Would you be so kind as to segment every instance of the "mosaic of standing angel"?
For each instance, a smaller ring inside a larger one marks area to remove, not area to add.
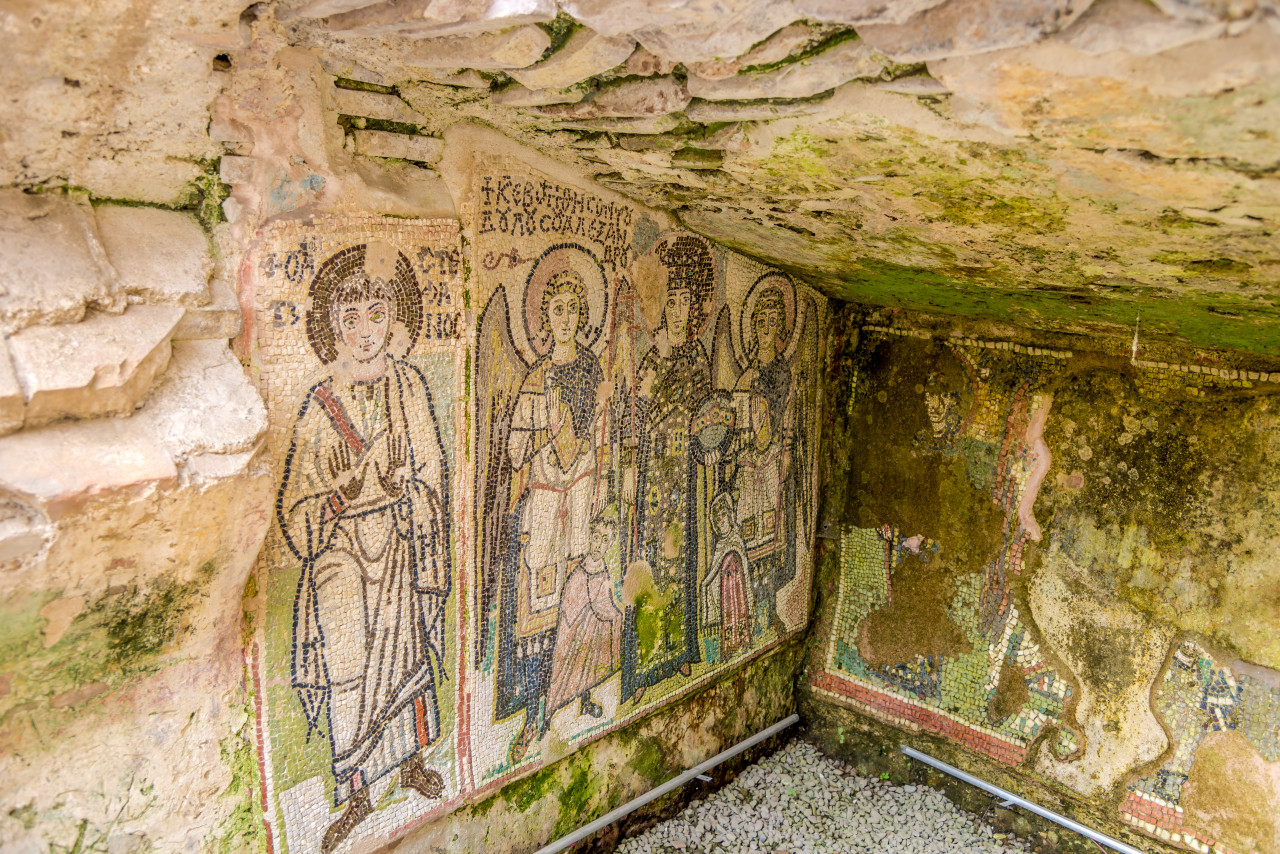
[[[783,274],[770,272],[760,277],[748,292],[741,314],[742,357],[737,354],[727,309],[723,309],[717,324],[715,351],[716,387],[732,391],[736,438],[727,476],[737,492],[736,520],[750,567],[750,583],[757,606],[754,616],[754,636],[772,627],[779,636],[786,632],[777,612],[777,591],[795,575],[796,532],[807,529],[811,499],[805,466],[793,462],[807,459],[811,446],[808,397],[817,368],[818,353],[816,307],[809,300],[798,316],[794,284]]]
[[[294,606],[292,678],[309,730],[328,732],[335,805],[346,808],[325,832],[321,852],[330,852],[373,812],[372,784],[398,768],[400,785],[432,800],[441,797],[445,785],[439,773],[426,768],[421,755],[442,737],[437,690],[444,676],[445,608],[450,589],[449,473],[428,382],[416,367],[389,352],[394,341],[409,350],[422,324],[418,287],[405,255],[380,246],[385,276],[370,272],[372,248],[361,245],[341,251],[323,264],[312,282],[307,328],[312,348],[332,373],[310,389],[296,421],[277,500],[277,516],[287,544],[303,565]]]
[[[650,347],[639,362],[628,430],[634,441],[623,482],[632,533],[627,586],[641,591],[627,610],[623,655],[623,696],[639,703],[646,689],[678,674],[688,678],[693,665],[701,660],[698,641],[697,588],[699,529],[698,467],[713,460],[704,457],[691,429],[698,404],[710,390],[710,361],[699,337],[706,323],[716,288],[717,268],[710,244],[695,235],[682,233],[660,239],[637,264],[637,291],[660,299],[661,316]]]
[[[559,694],[572,685],[583,714],[601,718],[604,709],[590,698],[590,689],[616,668],[615,643],[581,626],[584,604],[591,609],[592,620],[613,625],[602,595],[612,596],[612,578],[603,586],[598,579],[603,554],[589,554],[594,519],[604,507],[608,483],[600,476],[607,451],[609,386],[592,345],[600,338],[600,310],[592,324],[591,300],[607,301],[602,270],[592,254],[578,245],[564,243],[548,250],[534,263],[525,287],[523,339],[536,357],[528,367],[512,337],[504,289],[497,290],[482,318],[478,375],[484,387],[480,429],[490,428],[478,457],[485,473],[482,494],[482,617],[487,627],[490,611],[496,603],[496,720],[524,712],[524,721],[509,750],[509,762],[519,764],[535,741],[547,734],[554,713],[569,702]],[[591,649],[568,648],[570,639],[586,643]],[[560,633],[574,633],[559,643]]]

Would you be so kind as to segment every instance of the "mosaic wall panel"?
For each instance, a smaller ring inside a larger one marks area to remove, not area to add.
[[[469,672],[469,752],[475,786],[490,787],[706,683],[806,625],[810,582],[818,377],[826,302],[785,276],[685,232],[665,232],[636,210],[553,183],[513,161],[486,160],[477,171],[474,289],[480,307],[474,368],[476,579]]]
[[[844,414],[854,442],[838,544],[839,573],[833,601],[823,605],[819,636],[821,663],[811,678],[816,695],[909,730],[941,734],[997,762],[1072,787],[1077,764],[1105,783],[1087,794],[1119,803],[1118,818],[1145,834],[1203,854],[1242,854],[1280,849],[1280,672],[1210,651],[1209,635],[1254,661],[1273,662],[1276,528],[1274,476],[1280,456],[1280,426],[1271,389],[1254,390],[1259,374],[1235,369],[1071,352],[869,325],[861,328],[844,365],[851,391]],[[1146,737],[1135,722],[1148,720],[1155,732],[1145,754],[1125,743],[1108,755],[1108,732]],[[1059,578],[1067,599],[1034,600],[1031,578]],[[1157,635],[1162,639],[1145,682],[1137,675],[1138,649]],[[1036,625],[1034,602],[1047,601],[1066,637]],[[1108,624],[1093,603],[1102,603],[1127,620]],[[1112,701],[1123,692],[1137,696],[1137,709]],[[1091,692],[1092,718],[1081,714],[1084,690]]]
[[[362,217],[282,224],[268,230],[254,259],[254,362],[270,418],[269,446],[278,469],[276,515],[256,582],[265,588],[265,612],[252,652],[267,822],[276,851],[331,852],[354,842],[382,837],[457,802],[465,787],[459,768],[458,724],[463,646],[459,628],[462,585],[455,535],[463,521],[458,484],[463,453],[465,348],[459,235],[456,222]]]
[[[264,807],[276,850],[330,853],[377,843],[502,785],[723,675],[804,628],[808,620],[814,523],[819,379],[827,303],[787,277],[685,232],[664,231],[639,209],[543,178],[521,162],[478,156],[465,259],[456,223],[363,217],[278,225],[264,234],[252,276],[254,362],[271,417],[270,448],[279,480],[277,515],[256,580],[266,595],[250,653],[258,707]]]
[[[1231,733],[1246,742],[1265,762],[1280,763],[1280,684],[1269,683],[1247,673],[1239,673],[1190,639],[1177,645],[1152,701],[1168,727],[1173,754],[1152,774],[1139,776],[1129,783],[1120,816],[1127,822],[1154,836],[1209,854],[1210,850],[1226,854],[1243,854],[1204,829],[1191,827],[1182,803],[1193,769],[1193,761],[1207,739],[1225,740]],[[1259,850],[1267,850],[1266,839],[1253,839]],[[1274,805],[1259,799],[1262,810],[1274,809]],[[1280,788],[1280,779],[1271,784]]]
[[[1046,404],[1043,385],[1066,353],[999,351],[954,342],[945,345],[939,370],[924,369],[903,386],[886,364],[856,379],[851,411],[860,402],[887,413],[910,398],[920,399],[927,421],[911,440],[913,457],[958,460],[976,500],[989,502],[994,511],[982,518],[996,547],[994,558],[974,572],[959,572],[943,606],[947,621],[961,632],[947,650],[928,651],[891,664],[866,660],[859,648],[859,629],[871,614],[886,613],[893,602],[895,577],[914,583],[906,570],[912,562],[920,567],[960,564],[952,555],[962,544],[879,523],[846,531],[840,543],[841,579],[824,668],[813,679],[818,693],[859,707],[896,724],[943,734],[1001,763],[1015,765],[1025,760],[1030,745],[1048,724],[1057,725],[1072,688],[1044,658],[1011,598],[1009,580],[1021,572],[1024,546],[1041,533],[1030,509],[1049,460],[1040,451],[1039,429]],[[868,328],[862,345],[869,350],[896,336],[886,329]],[[1060,728],[1063,752],[1073,752],[1071,729]],[[1020,702],[1000,704],[996,691],[1006,681],[1003,697],[1012,695]],[[1008,680],[1020,682],[1019,690],[1009,691]]]

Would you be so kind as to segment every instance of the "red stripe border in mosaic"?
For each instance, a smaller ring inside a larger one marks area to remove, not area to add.
[[[1013,741],[1006,740],[963,723],[927,707],[911,702],[900,696],[876,690],[825,672],[819,672],[812,679],[813,686],[837,697],[851,700],[896,722],[905,721],[937,734],[943,735],[1004,765],[1012,767],[1022,763],[1027,757],[1027,746]]]
[[[1167,842],[1180,845],[1203,854],[1242,854],[1213,838],[1182,824],[1183,812],[1178,808],[1131,790],[1119,810],[1121,819],[1146,835]]]

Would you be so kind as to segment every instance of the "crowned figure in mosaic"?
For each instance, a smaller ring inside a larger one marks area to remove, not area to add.
[[[481,523],[491,540],[482,543],[482,636],[486,635],[489,609],[496,604],[495,718],[501,720],[524,711],[522,726],[509,747],[508,758],[512,766],[523,761],[531,746],[548,731],[554,711],[549,701],[566,582],[588,553],[592,519],[603,506],[608,486],[599,479],[607,446],[609,385],[592,343],[598,340],[600,322],[592,323],[592,301],[604,306],[604,276],[598,262],[585,248],[568,243],[548,249],[534,264],[525,285],[522,339],[534,357],[528,368],[511,337],[512,329],[502,289],[493,296],[480,321],[482,345],[478,367],[490,366],[494,372],[477,379],[483,386],[480,422],[493,424],[479,457],[487,457],[482,484]],[[584,704],[584,709],[601,715],[596,706]]]
[[[639,362],[627,431],[635,438],[623,487],[631,501],[632,538],[627,588],[640,591],[628,608],[624,632],[623,695],[638,703],[647,689],[675,676],[690,677],[692,665],[700,661],[697,608],[697,562],[702,514],[698,505],[698,467],[705,462],[691,428],[698,405],[711,389],[710,361],[699,336],[705,325],[715,290],[716,263],[709,243],[694,234],[680,233],[662,238],[636,263],[637,290],[660,298],[660,319],[650,347]]]
[[[312,285],[307,329],[314,350],[333,373],[310,388],[296,421],[277,500],[277,517],[289,548],[303,564],[294,607],[292,681],[307,721],[309,735],[328,734],[335,804],[346,808],[324,835],[321,852],[333,851],[373,809],[370,786],[398,768],[400,785],[432,800],[442,796],[444,785],[439,771],[427,769],[421,754],[442,736],[437,693],[444,671],[446,601],[450,591],[449,472],[428,382],[420,369],[388,352],[394,338],[415,339],[422,320],[417,288],[404,255],[394,252],[383,276],[369,273],[365,245],[340,252],[321,267]]]

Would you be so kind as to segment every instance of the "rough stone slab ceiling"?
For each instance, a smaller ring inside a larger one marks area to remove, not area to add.
[[[1117,331],[1142,313],[1146,330],[1196,343],[1265,351],[1280,345],[1280,270],[1269,248],[1277,222],[1280,24],[1276,4],[1045,0],[1033,3],[969,0],[912,3],[728,2],[578,3],[504,9],[482,4],[373,5],[341,15],[292,24],[295,39],[318,46],[329,68],[395,89],[423,134],[435,134],[454,121],[478,118],[646,203],[673,210],[685,225],[788,270],[834,295],[979,317],[1003,314],[1016,304],[1026,324]],[[512,39],[543,28],[550,42],[540,55],[459,67],[467,39]],[[732,147],[713,140],[724,122],[740,124]],[[442,28],[469,27],[466,38],[441,40]],[[414,65],[432,49],[441,52],[426,71]],[[356,29],[388,27],[381,36],[359,36]],[[532,26],[518,17],[545,15]]]

